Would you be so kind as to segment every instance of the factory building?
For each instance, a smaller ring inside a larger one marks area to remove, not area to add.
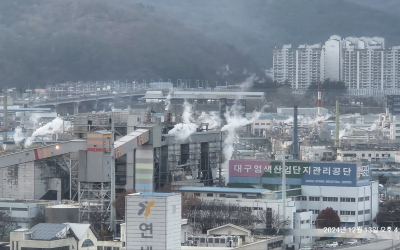
[[[361,163],[346,163],[312,162],[292,161],[286,163],[286,182],[288,186],[301,186],[301,195],[295,197],[295,206],[297,210],[313,212],[312,221],[314,221],[321,210],[331,206],[338,214],[341,219],[342,226],[357,226],[368,227],[372,225],[372,221],[378,212],[379,197],[378,182],[370,180],[370,172],[369,165],[361,165]],[[282,181],[282,163],[277,161],[231,160],[229,163],[229,183],[235,185],[258,185],[263,184],[274,185],[280,188]]]

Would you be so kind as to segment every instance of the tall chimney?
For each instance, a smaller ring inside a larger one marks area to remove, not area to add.
[[[293,158],[294,160],[298,160],[298,117],[298,106],[294,106],[294,110],[293,129]]]
[[[8,88],[4,87],[3,94],[3,141],[7,141],[7,132],[8,128],[7,107],[7,89]]]
[[[318,84],[318,117],[322,116],[321,115],[322,100],[321,85],[322,84]]]
[[[340,101],[336,100],[336,109],[335,126],[335,146],[336,148],[340,147],[339,132],[339,128],[340,130],[339,125],[340,125],[339,120],[339,102]]]

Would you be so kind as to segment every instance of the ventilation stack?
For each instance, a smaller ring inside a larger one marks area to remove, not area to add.
[[[339,102],[340,101],[336,100],[336,109],[335,126],[335,146],[336,148],[340,147],[339,132],[339,128],[340,130],[339,125],[340,125],[339,120]]]
[[[299,151],[298,146],[298,106],[294,106],[294,110],[293,125],[293,158],[294,160],[298,160],[298,154],[299,156],[298,149]]]

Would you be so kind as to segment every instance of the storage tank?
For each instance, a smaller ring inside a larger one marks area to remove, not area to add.
[[[46,207],[45,210],[45,222],[48,223],[67,223],[65,222],[74,223],[79,223],[79,205],[77,204],[58,204],[60,205],[55,205]]]

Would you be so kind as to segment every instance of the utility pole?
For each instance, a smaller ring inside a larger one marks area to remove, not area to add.
[[[282,151],[282,193],[283,211],[283,220],[286,221],[286,181],[285,160],[285,148],[283,148]]]
[[[115,191],[115,161],[114,142],[114,138],[115,134],[114,127],[114,121],[111,112],[111,130],[112,134],[111,141],[111,200],[110,204],[111,208],[111,217],[110,222],[111,230],[115,236],[116,226],[116,213],[114,205],[115,197],[116,196]]]
[[[8,137],[7,133],[8,127],[7,108],[7,89],[8,88],[4,87],[3,94],[3,141],[7,141],[7,137]]]

